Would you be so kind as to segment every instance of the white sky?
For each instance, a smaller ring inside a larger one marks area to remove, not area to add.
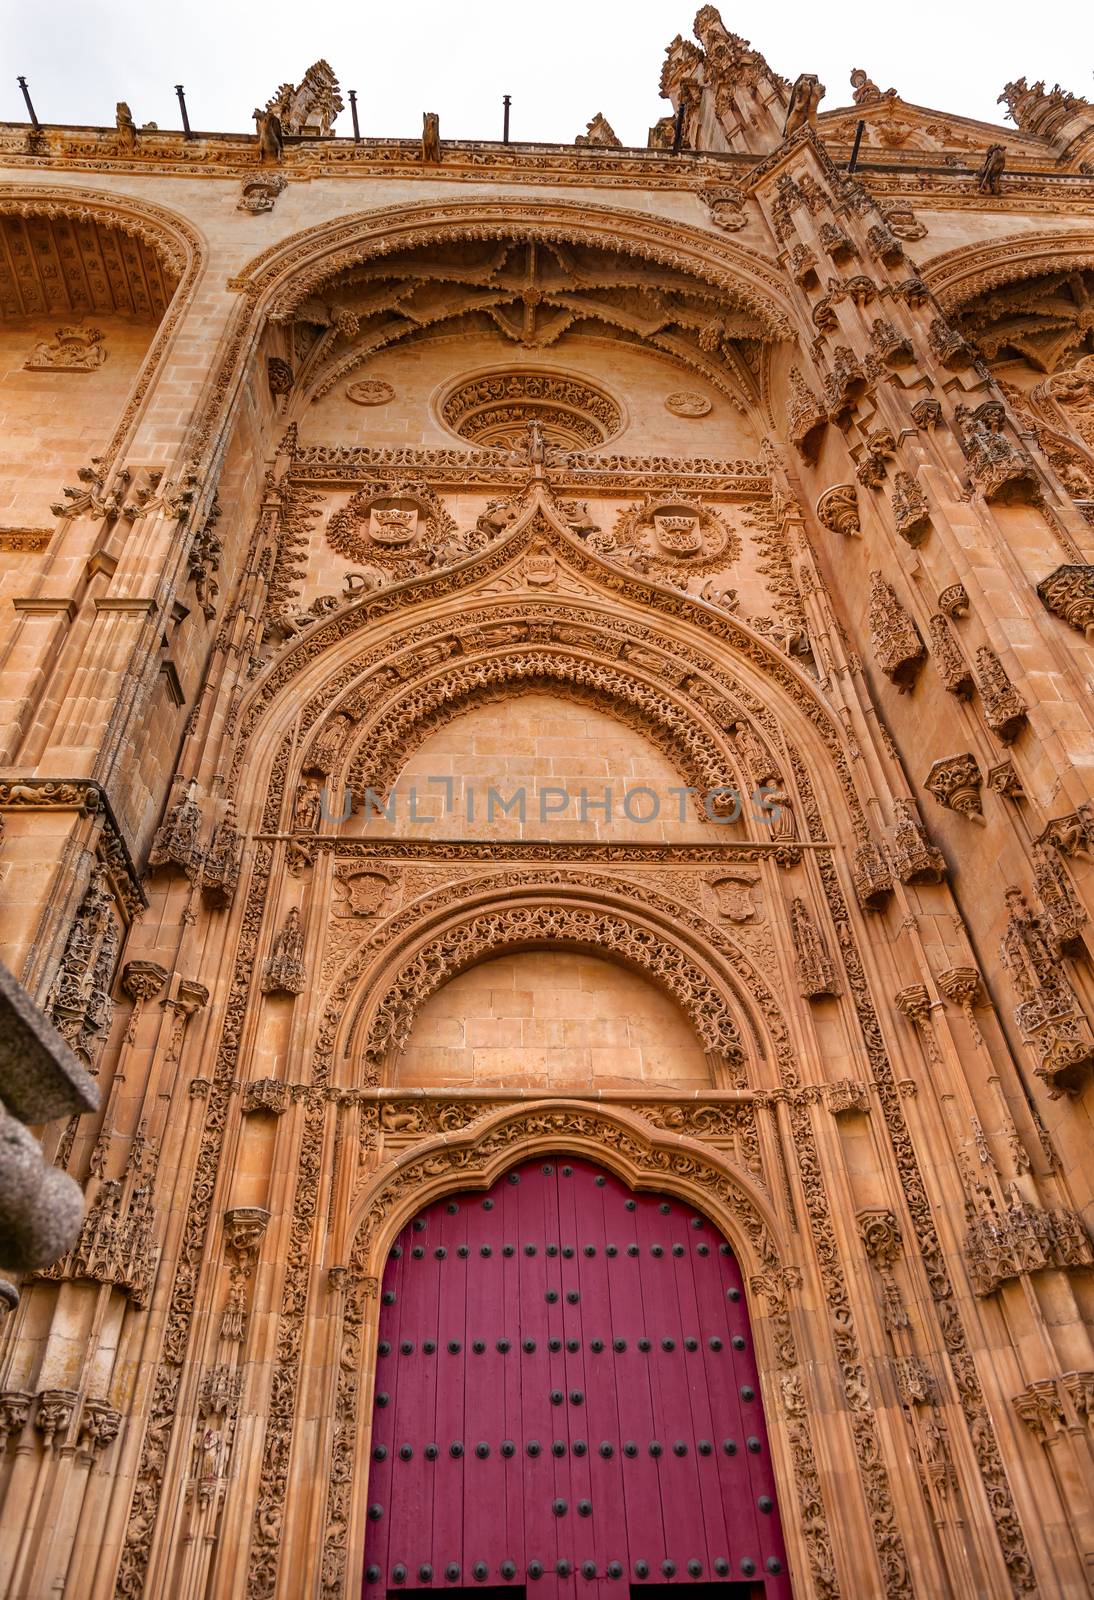
[[[689,38],[697,0],[525,0],[503,5],[496,0],[328,0],[320,6],[305,0],[174,0],[0,0],[0,120],[26,120],[15,74],[26,74],[40,121],[112,125],[116,100],[127,99],[138,125],[150,119],[167,129],[180,126],[173,84],[185,84],[191,126],[198,130],[253,131],[251,111],[320,56],[329,60],[343,88],[357,89],[362,134],[369,136],[417,136],[425,109],[439,111],[442,138],[500,138],[502,92],[513,94],[511,137],[519,141],[569,142],[601,110],[625,144],[645,146],[648,127],[669,109],[656,89],[665,47],[678,32]],[[862,65],[883,89],[894,85],[909,102],[999,122],[1006,110],[995,102],[1005,82],[1025,74],[1094,100],[1094,7],[1086,0],[1039,6],[1028,0],[922,0],[910,6],[845,6],[808,0],[728,0],[721,10],[727,27],[749,39],[784,76],[815,70],[829,89],[823,109],[850,103],[849,72]],[[335,131],[351,133],[348,102]]]

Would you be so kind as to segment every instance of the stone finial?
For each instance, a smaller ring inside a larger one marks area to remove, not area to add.
[[[282,84],[276,94],[267,102],[266,111],[276,117],[284,134],[309,137],[331,137],[333,121],[344,107],[337,78],[326,60],[319,60],[308,68],[299,85]]]
[[[622,148],[622,143],[603,114],[599,112],[588,122],[585,134],[576,136],[574,143],[578,146],[592,146],[606,148]]]

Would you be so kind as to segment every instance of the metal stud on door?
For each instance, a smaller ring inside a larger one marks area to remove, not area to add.
[[[520,1165],[488,1191],[451,1196],[427,1208],[402,1232],[389,1260],[383,1283],[364,1583],[364,1600],[378,1600],[394,1591],[523,1589],[544,1600],[563,1592],[603,1600],[633,1587],[718,1584],[726,1599],[749,1593],[784,1600],[791,1596],[740,1270],[729,1246],[706,1219],[669,1197],[632,1194],[612,1175],[565,1156]]]

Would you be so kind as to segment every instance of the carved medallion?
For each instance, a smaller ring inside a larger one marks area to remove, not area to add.
[[[397,879],[394,875],[373,869],[357,870],[350,868],[338,868],[335,880],[337,886],[344,892],[345,898],[340,909],[352,917],[365,918],[377,917],[384,912],[397,889]]]
[[[99,329],[67,326],[57,329],[52,340],[39,342],[24,364],[24,370],[50,370],[93,371],[101,367],[107,357],[103,334]]]
[[[712,409],[712,402],[706,396],[694,391],[676,391],[666,396],[664,404],[667,410],[675,415],[686,418],[698,418],[708,415]]]
[[[386,404],[394,398],[395,391],[392,385],[384,380],[374,379],[364,379],[348,385],[345,390],[346,398],[357,405],[374,406]]]
[[[415,483],[393,482],[368,484],[329,518],[326,530],[327,541],[335,551],[358,564],[377,567],[397,577],[406,577],[424,569],[427,559],[434,565],[439,555],[451,559],[464,548],[454,536],[457,528],[440,499],[428,486]]]
[[[692,574],[723,570],[736,560],[740,551],[740,538],[717,513],[689,497],[669,499],[647,495],[642,502],[620,511],[611,541],[612,548],[603,550],[609,559],[621,559],[636,570],[661,574],[683,582]]]

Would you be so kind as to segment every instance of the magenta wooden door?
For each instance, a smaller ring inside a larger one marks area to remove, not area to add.
[[[582,1160],[561,1157],[521,1164],[487,1191],[454,1196],[426,1208],[402,1233],[385,1268],[380,1321],[364,1596],[375,1600],[400,1589],[478,1591],[525,1587],[529,1599],[622,1600],[630,1587],[717,1584],[721,1600],[753,1595],[788,1600],[790,1590],[740,1268],[730,1248],[708,1221],[678,1200],[629,1192],[617,1179]]]

